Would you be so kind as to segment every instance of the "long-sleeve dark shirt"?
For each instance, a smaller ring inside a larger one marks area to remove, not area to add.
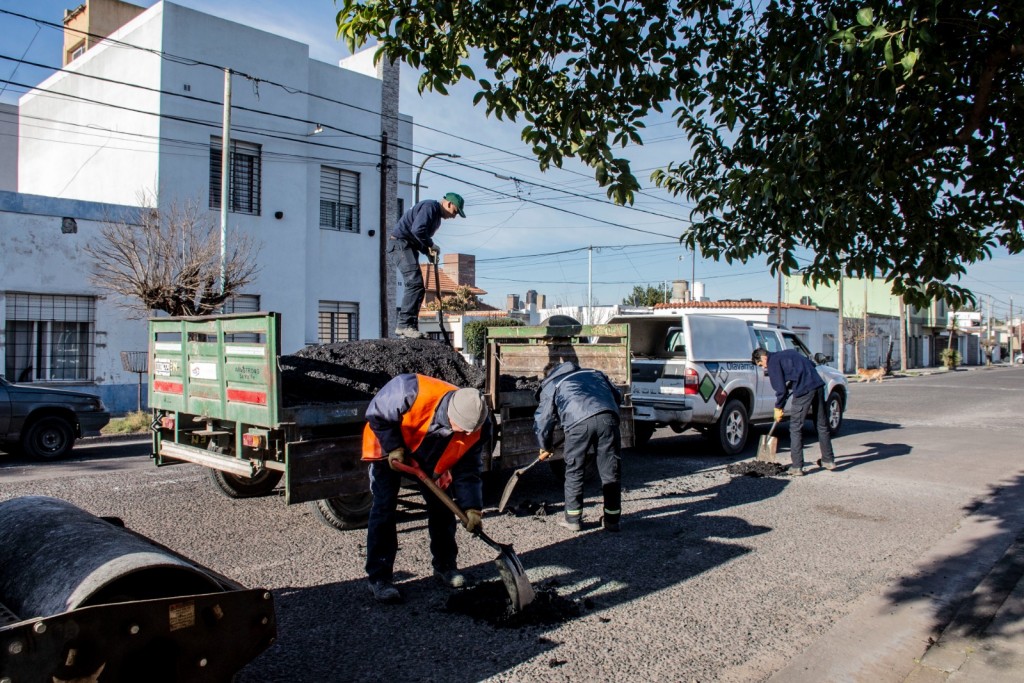
[[[428,250],[434,246],[432,238],[439,228],[442,220],[441,206],[440,202],[433,200],[425,200],[416,204],[404,213],[390,233],[392,237],[404,240],[419,253],[426,254]]]
[[[818,373],[814,363],[799,351],[791,349],[782,351],[769,354],[767,368],[769,379],[777,397],[776,408],[784,408],[788,395],[800,396],[825,385]]]
[[[540,448],[552,451],[552,438],[555,428],[560,424],[565,430],[589,417],[606,412],[618,415],[622,395],[605,374],[594,369],[580,369],[575,363],[565,362],[558,366],[542,383],[538,399],[538,407],[535,412],[535,431]]]

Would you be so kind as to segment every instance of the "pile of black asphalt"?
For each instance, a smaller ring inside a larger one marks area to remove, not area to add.
[[[308,347],[294,354],[280,357],[283,403],[291,406],[304,404],[368,401],[390,380],[400,374],[417,373],[443,380],[461,388],[483,388],[485,379],[482,371],[466,362],[460,354],[445,344],[425,339],[370,339]]]
[[[754,460],[749,460],[730,464],[726,467],[726,471],[731,474],[744,476],[757,477],[777,476],[785,472],[787,468],[780,464],[774,462]]]
[[[477,620],[486,622],[498,628],[520,628],[528,626],[554,624],[568,621],[581,615],[581,607],[577,602],[560,596],[555,589],[557,582],[551,581],[535,588],[536,599],[521,610],[513,610],[510,598],[502,581],[486,581],[466,589],[455,591],[449,596],[444,607],[446,612],[463,614]]]

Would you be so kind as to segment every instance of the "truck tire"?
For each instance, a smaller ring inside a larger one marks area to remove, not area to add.
[[[266,469],[262,470],[252,478],[243,477],[214,469],[208,469],[208,475],[217,489],[227,497],[237,499],[259,497],[270,494],[280,481],[284,472]]]
[[[656,428],[653,422],[640,422],[634,421],[633,425],[634,439],[634,447],[641,447],[647,444],[655,432]]]
[[[372,494],[366,491],[365,493],[353,494],[312,501],[308,503],[314,511],[317,518],[320,522],[329,527],[341,531],[366,528],[372,503]]]
[[[741,401],[733,399],[727,402],[723,411],[722,415],[717,424],[717,448],[724,455],[735,455],[741,452],[746,444],[749,432],[749,425],[747,411],[744,405]]]
[[[838,433],[842,425],[843,419],[843,401],[838,392],[834,391],[829,394],[826,401],[829,429],[830,434],[834,436]]]
[[[66,419],[56,416],[46,416],[35,421],[27,430],[22,438],[21,444],[23,452],[28,456],[41,460],[48,461],[57,460],[65,457],[71,450],[75,442],[75,434],[72,426]]]

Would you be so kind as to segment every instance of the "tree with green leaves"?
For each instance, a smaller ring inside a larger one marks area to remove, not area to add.
[[[653,183],[693,202],[693,223],[680,240],[709,258],[743,262],[764,255],[773,272],[798,272],[815,284],[835,281],[841,275],[887,278],[894,292],[920,307],[933,298],[961,305],[974,297],[957,282],[968,264],[988,258],[996,248],[1024,252],[1024,95],[1024,3],[1005,0],[880,0],[871,4],[817,0],[694,0],[686,3],[663,0],[453,0],[439,4],[402,0],[340,0],[338,31],[353,49],[375,37],[379,58],[402,60],[422,71],[418,88],[447,94],[446,87],[466,78],[480,86],[473,100],[497,117],[526,121],[522,133],[544,170],[572,156],[593,167],[597,181],[617,203],[631,203],[640,185],[622,148],[641,143],[645,117],[668,107],[688,140],[688,155],[652,173]],[[800,269],[794,253],[805,247],[814,254],[810,265]],[[478,75],[470,66],[471,54],[489,73]]]
[[[622,304],[626,305],[641,306],[653,306],[662,303],[666,303],[668,299],[667,294],[664,288],[647,285],[635,285],[631,294],[630,294],[623,299]]]

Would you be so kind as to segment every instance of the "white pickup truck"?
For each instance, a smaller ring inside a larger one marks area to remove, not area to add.
[[[641,445],[650,439],[657,427],[667,426],[677,433],[693,427],[714,440],[722,454],[735,455],[745,447],[751,424],[771,423],[776,397],[766,373],[751,362],[752,351],[760,346],[772,352],[795,348],[814,361],[825,384],[829,426],[834,435],[840,427],[847,402],[847,381],[841,373],[825,364],[829,359],[821,354],[813,356],[793,331],[776,325],[717,315],[676,314],[666,315],[617,316],[610,323],[629,323],[632,355],[631,366],[635,445]]]

